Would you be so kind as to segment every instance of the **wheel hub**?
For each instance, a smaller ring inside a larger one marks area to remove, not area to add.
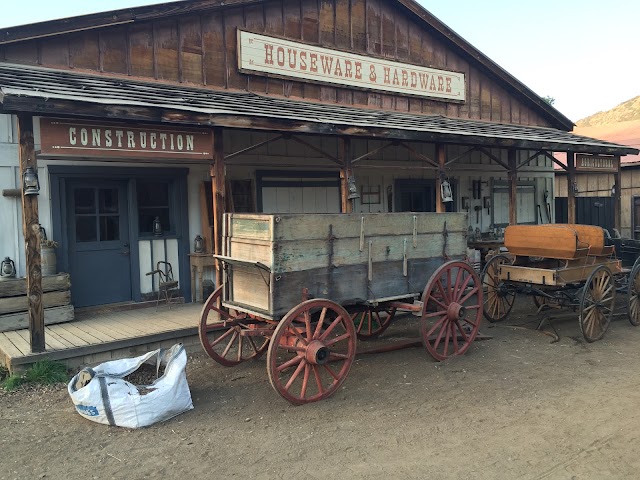
[[[449,306],[447,310],[448,318],[453,321],[464,318],[466,312],[466,308],[462,305],[453,301]]]
[[[322,365],[326,364],[329,360],[330,353],[330,349],[324,345],[321,341],[317,340],[313,340],[307,347],[305,353],[305,358],[309,363],[318,365]]]

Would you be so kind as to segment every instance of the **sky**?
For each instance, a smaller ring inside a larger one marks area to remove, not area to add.
[[[592,114],[609,109],[640,94],[640,39],[637,23],[640,18],[640,2],[633,0],[454,0],[417,0],[428,10],[500,66],[539,95],[553,97],[555,107],[571,120],[576,121]],[[0,15],[0,28],[103,11],[160,3],[156,0],[0,0],[3,5]]]

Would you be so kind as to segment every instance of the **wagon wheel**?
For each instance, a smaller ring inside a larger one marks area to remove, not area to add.
[[[266,349],[268,345],[268,339],[262,336],[241,335],[243,330],[250,330],[254,328],[257,322],[246,314],[237,312],[226,308],[221,305],[222,286],[219,286],[209,297],[202,308],[199,326],[199,335],[201,343],[207,354],[215,361],[225,366],[234,366],[253,358],[259,357]]]
[[[351,314],[351,317],[355,327],[358,339],[363,340],[373,339],[381,335],[388,327],[391,323],[396,313],[397,308],[388,308],[381,306],[376,307],[367,307],[363,310],[359,310]]]
[[[478,276],[469,264],[459,261],[452,261],[442,265],[433,273],[425,288],[423,296],[423,308],[420,326],[420,331],[423,343],[431,355],[437,360],[445,360],[451,356],[464,354],[477,335],[481,320],[483,294]],[[435,311],[430,307],[435,305]]]
[[[276,327],[268,349],[267,360],[267,371],[271,385],[282,397],[294,404],[304,404],[324,399],[332,395],[344,381],[352,365],[356,351],[356,331],[350,316],[346,310],[336,303],[325,299],[312,299],[301,303],[288,312]]]
[[[505,255],[496,255],[489,260],[481,272],[482,286],[484,297],[483,312],[486,319],[491,322],[497,322],[503,320],[507,317],[513,306],[516,294],[505,282],[501,280],[499,274],[501,265],[512,264],[511,259]]]
[[[632,325],[637,326],[640,324],[640,297],[639,299],[640,291],[640,256],[634,264],[628,279],[628,298],[627,311],[629,320]]]
[[[615,288],[612,273],[606,266],[602,265],[594,270],[589,276],[584,286],[580,302],[580,307],[579,324],[584,337],[589,342],[593,342],[603,337],[610,323],[613,311],[615,296]]]

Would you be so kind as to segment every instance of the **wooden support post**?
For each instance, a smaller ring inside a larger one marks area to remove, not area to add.
[[[23,218],[23,231],[25,242],[26,274],[26,285],[28,301],[28,316],[31,353],[45,352],[45,334],[41,266],[38,203],[38,195],[24,195],[24,190],[22,196]],[[20,142],[19,150],[21,182],[25,171],[29,166],[37,173],[37,162],[34,145],[33,128],[33,117],[29,114],[18,114],[18,126]]]
[[[351,151],[351,139],[348,137],[341,137],[340,147],[341,146],[340,156],[343,164],[340,172],[341,184],[341,213],[353,213],[353,200],[349,200],[349,184],[348,182],[349,178],[353,176],[352,164],[351,163],[352,158]]]
[[[223,144],[223,128],[214,128],[213,135],[213,142],[214,162],[210,169],[210,173],[212,180],[213,225],[214,235],[214,247],[213,252],[218,255],[222,255],[222,246],[223,216],[226,204],[225,201],[226,194],[225,187],[225,170]],[[216,286],[222,285],[222,271],[220,267],[220,263],[216,260]]]
[[[509,168],[508,172],[509,194],[509,225],[517,225],[517,150],[513,149],[508,149],[508,164]]]
[[[614,175],[614,228],[619,232],[621,232],[621,193],[622,188],[621,183],[621,160],[619,156],[617,156],[614,161],[617,162],[617,169]]]
[[[436,155],[439,167],[436,176],[435,186],[436,206],[436,213],[442,213],[446,211],[446,209],[443,200],[442,202],[441,187],[445,168],[446,158],[446,146],[437,142],[436,147]]]
[[[575,152],[567,152],[567,180],[568,204],[567,208],[568,214],[568,223],[571,224],[576,223],[576,204],[574,187],[578,184],[576,183],[575,162]]]

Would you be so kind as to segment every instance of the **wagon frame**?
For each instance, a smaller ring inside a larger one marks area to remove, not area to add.
[[[283,397],[296,405],[328,398],[342,385],[354,360],[357,341],[374,338],[382,334],[401,310],[420,316],[420,334],[425,348],[437,361],[465,353],[477,336],[482,314],[482,291],[477,274],[465,260],[467,214],[453,213],[389,214],[316,214],[312,215],[224,214],[223,255],[215,255],[223,271],[223,282],[206,301],[202,310],[199,329],[202,346],[212,359],[225,366],[234,366],[267,353],[267,371],[271,385]]]

